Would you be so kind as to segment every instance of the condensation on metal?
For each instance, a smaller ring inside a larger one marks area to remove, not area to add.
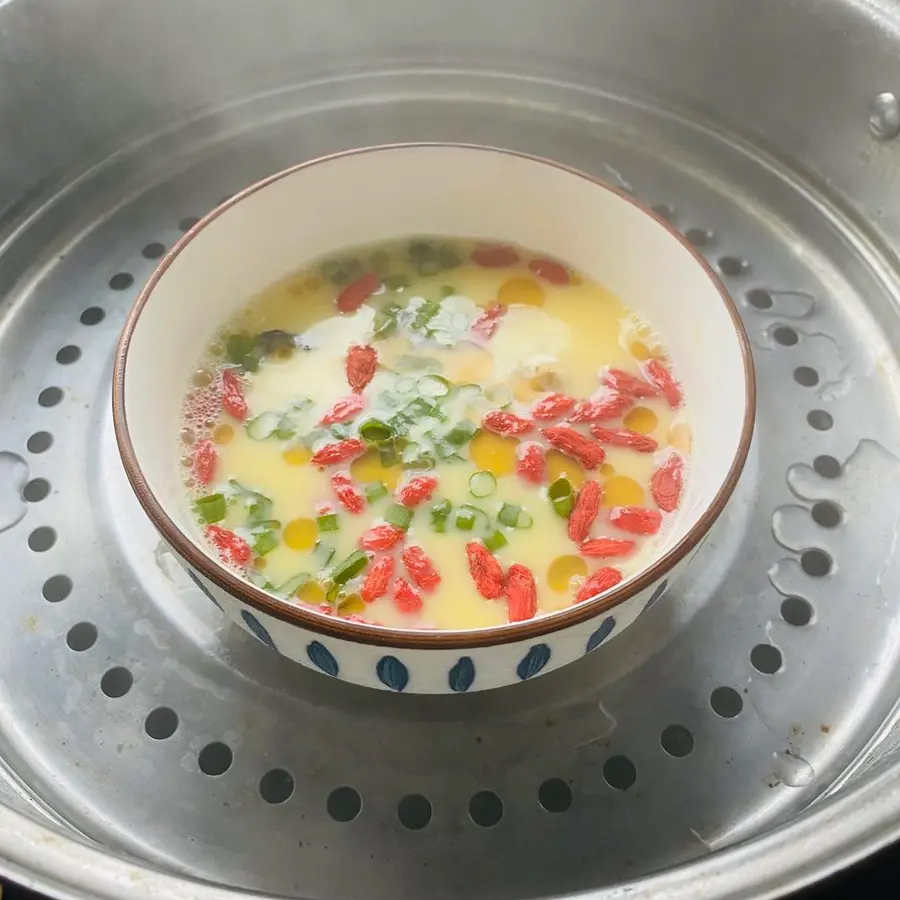
[[[893,626],[900,598],[894,505],[900,477],[900,418],[897,407],[898,278],[880,242],[894,222],[873,207],[870,232],[816,180],[796,141],[770,153],[779,135],[767,132],[764,152],[661,106],[594,89],[604,82],[571,65],[566,79],[525,76],[522,48],[509,47],[508,74],[370,67],[363,74],[312,80],[189,120],[132,144],[45,202],[11,210],[0,273],[6,292],[0,312],[0,564],[7,626],[0,635],[0,869],[72,897],[223,896],[242,889],[305,897],[522,897],[586,891],[608,899],[638,891],[686,899],[701,878],[710,897],[749,895],[797,884],[893,836],[900,802],[890,777],[899,763],[890,735],[900,655]],[[461,140],[510,146],[553,157],[626,187],[677,225],[719,271],[744,314],[759,373],[759,424],[750,461],[734,499],[676,591],[617,641],[571,668],[510,690],[455,698],[400,697],[357,690],[283,661],[224,620],[162,549],[127,487],[112,440],[109,412],[110,356],[129,305],[161,255],[214,204],[253,180],[294,162],[355,145],[416,139]],[[521,40],[551,39],[549,7],[529,3]],[[155,29],[159,5],[131,12],[129,39]],[[0,11],[15,29],[29,16],[16,2]],[[160,68],[146,90],[172,91],[169,74]],[[626,6],[613,3],[607,22],[628,23]],[[179,4],[190,26],[205,4]],[[712,84],[685,76],[696,100]],[[0,161],[4,184],[21,175]],[[859,107],[845,111],[858,132]],[[803,167],[781,165],[794,151]]]

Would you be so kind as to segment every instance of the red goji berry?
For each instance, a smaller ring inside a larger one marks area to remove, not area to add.
[[[605,396],[593,398],[589,400],[578,403],[567,418],[570,423],[600,422],[619,417],[633,405],[633,399],[625,395],[611,392]]]
[[[588,577],[577,592],[576,602],[583,602],[593,598],[612,588],[622,580],[623,576],[619,570],[609,567],[599,569]]]
[[[537,611],[537,590],[534,578],[530,570],[525,566],[518,564],[514,564],[509,567],[507,574],[505,591],[507,599],[508,622],[519,622],[533,618]]]
[[[482,426],[490,431],[502,436],[522,435],[532,430],[534,425],[528,420],[513,413],[500,410],[490,410],[483,415]]]
[[[601,443],[633,449],[639,452],[655,452],[658,448],[658,442],[653,438],[628,429],[608,429],[593,423],[590,428],[592,435]]]
[[[345,472],[332,473],[331,480],[332,487],[339,501],[350,513],[357,514],[362,512],[365,506],[365,499],[363,494],[353,483],[349,473]]]
[[[383,556],[374,563],[369,569],[360,588],[360,598],[367,603],[373,602],[386,594],[390,581],[394,574],[395,564],[393,557]]]
[[[367,550],[378,551],[390,549],[400,542],[406,534],[402,528],[388,524],[382,524],[373,527],[364,532],[359,541],[362,548]]]
[[[595,558],[614,558],[628,555],[635,549],[636,545],[635,541],[625,539],[602,537],[584,541],[579,548],[579,553],[584,556]]]
[[[502,568],[497,560],[481,542],[469,542],[466,547],[469,569],[472,578],[479,593],[487,599],[496,599],[503,593],[504,585],[504,577]]]
[[[683,403],[683,394],[680,386],[672,374],[659,360],[653,359],[646,364],[646,373],[649,380],[665,397],[671,408],[676,409]]]
[[[486,340],[492,337],[499,323],[499,320],[507,313],[507,307],[502,304],[495,304],[484,311],[471,325],[471,330]]]
[[[209,485],[214,479],[218,463],[218,453],[211,440],[203,440],[196,445],[193,455],[193,472],[198,481],[203,485]]]
[[[220,559],[227,564],[240,566],[244,566],[251,560],[252,552],[249,543],[233,532],[217,525],[209,525],[206,529],[206,534],[218,552]]]
[[[346,371],[347,381],[354,393],[361,393],[374,377],[377,365],[377,352],[373,347],[355,345],[349,349],[346,361]]]
[[[395,494],[395,498],[401,505],[412,508],[429,499],[437,488],[438,480],[434,475],[417,475],[409,479]]]
[[[546,464],[543,447],[534,441],[525,441],[518,445],[516,452],[517,456],[516,469],[518,475],[524,480],[534,484],[542,484],[546,477]]]
[[[323,467],[345,462],[365,452],[367,446],[361,439],[351,438],[341,441],[325,445],[315,452],[310,460],[312,465]]]
[[[477,265],[489,268],[501,268],[514,265],[519,262],[519,255],[512,247],[504,245],[483,245],[475,249],[471,255],[472,261]]]
[[[327,425],[343,422],[357,415],[365,406],[365,399],[359,395],[351,395],[353,396],[338,399],[320,420],[320,424]]]
[[[564,426],[553,426],[542,429],[542,434],[559,451],[577,460],[587,469],[594,469],[603,463],[606,455],[601,445],[571,428]]]
[[[248,416],[249,408],[243,393],[243,387],[240,377],[234,369],[227,368],[222,370],[222,405],[226,412],[238,421],[243,422]]]
[[[614,526],[624,531],[640,535],[653,535],[658,532],[662,521],[661,513],[657,510],[633,506],[626,507],[615,507],[610,510],[609,519]]]
[[[650,481],[651,494],[658,507],[666,512],[673,512],[679,504],[683,486],[683,460],[680,455],[673,453],[653,474]]]
[[[424,590],[431,591],[440,583],[441,578],[433,563],[426,554],[422,547],[417,545],[408,545],[402,552],[401,557],[403,564],[416,586]]]
[[[401,612],[408,613],[412,613],[420,611],[423,607],[423,600],[416,590],[402,577],[397,577],[394,583],[392,594],[395,605]]]
[[[610,368],[603,378],[603,383],[615,391],[637,399],[642,398],[649,398],[657,396],[659,392],[655,386],[637,376],[616,368]]]
[[[559,393],[549,393],[536,402],[531,411],[532,418],[544,421],[552,420],[561,417],[570,411],[575,404],[575,399]]]
[[[372,296],[378,289],[381,283],[379,276],[372,271],[363,275],[343,288],[336,297],[336,308],[341,312],[351,312],[356,310]]]
[[[544,258],[537,258],[531,260],[528,265],[529,270],[537,276],[550,283],[556,285],[565,285],[569,284],[570,278],[569,274],[565,267],[556,261]]]
[[[601,486],[595,481],[587,480],[579,491],[568,521],[568,533],[570,538],[578,544],[586,539],[592,526],[598,515],[603,494]]]

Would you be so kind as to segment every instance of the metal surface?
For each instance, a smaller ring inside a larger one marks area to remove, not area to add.
[[[891,138],[888,93],[900,90],[900,37],[894,4],[830,2],[728,2],[417,3],[380,6],[348,2],[244,4],[191,2],[52,4],[20,1],[1,5],[0,188],[7,203],[0,263],[0,548],[6,626],[0,634],[0,870],[62,896],[223,898],[248,890],[314,898],[535,897],[585,890],[593,897],[763,897],[820,876],[892,838],[900,828],[898,699],[900,568],[896,555],[900,477],[900,277],[891,245],[900,246],[900,142]],[[137,288],[189,221],[255,178],[301,159],[359,144],[422,139],[490,142],[550,156],[610,179],[666,212],[723,272],[754,342],[760,389],[758,437],[738,493],[675,595],[594,658],[532,683],[472,697],[422,698],[369,693],[305,672],[226,624],[166,558],[126,486],[112,440],[108,398],[113,343]]]

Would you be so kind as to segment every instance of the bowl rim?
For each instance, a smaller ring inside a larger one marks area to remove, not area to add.
[[[665,576],[695,548],[713,525],[733,493],[749,453],[756,415],[756,377],[749,340],[736,305],[711,265],[673,225],[625,191],[583,171],[548,158],[510,149],[470,143],[419,141],[367,146],[341,151],[302,162],[254,182],[208,213],[176,242],[155,269],[129,311],[116,349],[112,387],[112,407],[114,435],[128,480],[147,516],[173,549],[219,588],[266,614],[322,635],[364,644],[407,649],[463,649],[517,643],[578,625],[616,608]],[[679,542],[620,587],[591,600],[522,622],[469,630],[401,629],[350,621],[287,602],[254,586],[201,550],[199,544],[177,526],[150,488],[141,470],[130,435],[125,410],[125,379],[130,343],[143,311],[164,274],[195,237],[226,211],[256,192],[302,170],[342,158],[364,154],[423,148],[446,148],[505,154],[553,167],[576,176],[625,200],[669,232],[692,256],[716,289],[731,319],[740,347],[745,388],[745,407],[740,439],[728,471],[715,497]]]

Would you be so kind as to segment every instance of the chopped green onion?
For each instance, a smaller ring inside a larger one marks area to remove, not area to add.
[[[397,464],[398,460],[395,444],[391,443],[379,445],[378,449],[380,464],[384,467],[389,467]]]
[[[427,259],[420,262],[416,265],[416,270],[418,274],[424,277],[429,277],[438,274],[443,268],[439,261],[432,259]]]
[[[524,527],[528,526],[519,524],[523,514],[527,517],[528,525],[531,525],[531,517],[523,511],[521,507],[513,504],[503,503],[497,517],[499,522],[507,527],[513,528]]]
[[[215,493],[198,499],[195,503],[195,509],[198,514],[206,524],[213,524],[220,521],[226,517],[226,501],[223,493]]]
[[[561,517],[568,518],[571,512],[574,502],[572,484],[565,478],[559,478],[550,485],[548,489],[548,498],[556,513]]]
[[[433,504],[430,511],[431,515],[431,521],[433,530],[440,533],[445,532],[447,521],[452,510],[452,503],[448,500],[443,500]]]
[[[446,298],[453,295],[457,292],[454,287],[447,285],[443,285],[440,290],[442,298]]]
[[[401,393],[410,393],[416,388],[416,380],[408,376],[405,376],[398,379],[395,384],[395,390]]]
[[[382,482],[373,482],[363,485],[363,491],[368,502],[371,503],[376,501],[387,495],[388,491],[386,485]]]
[[[353,434],[353,428],[347,424],[341,423],[337,423],[330,426],[329,430],[333,437],[339,440],[344,440],[350,438]]]
[[[397,326],[397,320],[396,315],[400,308],[394,304],[390,304],[381,310],[377,310],[375,314],[373,336],[377,338],[383,338],[388,336],[393,333]]]
[[[319,569],[324,569],[333,557],[336,549],[320,540],[316,544],[312,554],[313,558]]]
[[[423,376],[419,379],[417,385],[419,390],[424,396],[434,398],[441,398],[446,396],[450,393],[451,385],[449,381],[442,376],[433,374]]]
[[[463,531],[471,531],[474,527],[476,519],[474,512],[466,509],[460,509],[456,515],[456,528]]]
[[[252,535],[254,538],[252,546],[254,552],[260,556],[264,556],[273,550],[279,545],[279,541],[278,537],[274,531],[266,529]]]
[[[404,467],[415,469],[430,469],[435,467],[436,461],[434,454],[429,450],[414,442],[410,442],[402,451],[402,460]]]
[[[435,248],[430,241],[419,239],[413,239],[408,242],[407,252],[409,259],[415,261],[419,261],[430,258],[434,253]]]
[[[261,441],[266,439],[275,434],[279,427],[282,418],[281,414],[271,411],[267,411],[250,420],[245,426],[248,436],[254,440]]]
[[[298,591],[310,581],[311,577],[308,573],[301,573],[289,579],[277,588],[277,593],[290,597],[294,596]]]
[[[276,528],[280,528],[280,523],[269,521],[272,509],[272,500],[269,498],[257,492],[248,492],[246,495],[246,506],[248,518],[248,526],[252,528],[266,526]]]
[[[332,605],[336,605],[341,593],[341,585],[336,582],[332,581],[327,584],[325,598],[326,602]]]
[[[448,443],[454,446],[461,446],[471,440],[478,431],[478,426],[468,420],[461,420],[452,427],[444,436],[444,440]]]
[[[343,284],[346,278],[342,264],[336,260],[328,260],[321,265],[320,270],[321,276],[325,279],[337,285]]]
[[[384,280],[384,283],[387,289],[393,292],[398,292],[403,290],[409,286],[409,280],[404,274],[395,274],[387,276]]]
[[[227,339],[226,346],[226,354],[230,362],[238,365],[242,365],[246,356],[253,354],[256,348],[256,342],[254,338],[248,335],[242,334],[233,334]]]
[[[490,518],[483,510],[476,506],[469,504],[464,504],[459,507],[456,516],[456,526],[462,530],[470,531],[477,526],[479,531],[483,532],[490,523]]]
[[[245,576],[252,584],[264,590],[272,591],[277,590],[263,573],[251,569]]]
[[[319,515],[316,520],[319,532],[331,532],[338,531],[340,528],[339,520],[337,514],[333,513]]]
[[[406,530],[410,525],[413,515],[413,510],[400,504],[392,503],[386,509],[384,515],[385,521],[394,526]]]
[[[440,304],[435,302],[426,300],[415,309],[415,314],[410,326],[414,330],[422,330],[440,310]]]
[[[338,585],[343,585],[360,574],[365,569],[369,562],[369,557],[363,550],[356,550],[340,563],[335,566],[331,574],[333,581]]]
[[[496,385],[489,388],[485,391],[486,398],[496,407],[502,408],[511,404],[513,397],[512,391],[506,385]]]
[[[469,491],[475,497],[481,499],[489,496],[496,490],[497,484],[495,476],[491,472],[482,470],[472,474],[469,479]]]
[[[420,417],[434,418],[440,421],[446,421],[447,416],[437,405],[424,397],[417,397],[406,406],[405,413]]]
[[[291,440],[296,434],[296,424],[293,419],[287,416],[281,416],[274,433],[277,438],[281,440]]]
[[[507,540],[503,533],[499,531],[495,531],[483,539],[483,544],[493,553],[507,545]]]
[[[460,265],[460,258],[453,248],[448,245],[441,245],[437,251],[437,258],[443,268],[452,269]]]
[[[369,419],[361,425],[359,431],[360,435],[365,441],[375,444],[381,444],[391,440],[394,436],[394,430],[387,424],[377,419]]]

